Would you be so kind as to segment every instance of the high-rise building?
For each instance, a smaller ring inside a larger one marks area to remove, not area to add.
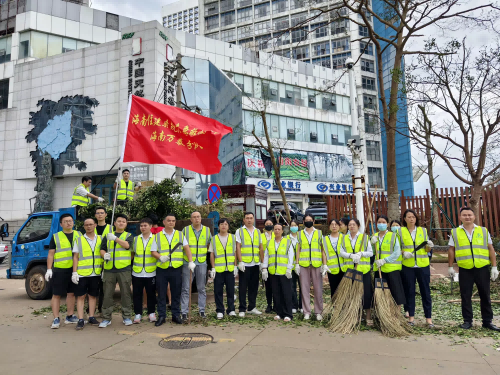
[[[194,34],[203,34],[201,24],[201,30],[200,27],[199,18],[200,8],[197,0],[180,0],[162,7],[162,14],[163,26],[166,28],[170,28],[187,32]]]

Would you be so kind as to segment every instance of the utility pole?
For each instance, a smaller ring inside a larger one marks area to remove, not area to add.
[[[360,231],[363,232],[365,228],[364,210],[363,193],[361,171],[361,162],[362,158],[361,139],[359,135],[358,125],[359,117],[358,115],[356,87],[353,66],[354,68],[354,61],[350,58],[348,58],[345,63],[347,67],[349,74],[350,101],[351,103],[351,139],[349,139],[347,145],[352,154],[352,160],[354,168],[354,188],[356,203],[356,216],[360,223]]]
[[[182,56],[179,52],[176,57],[176,67],[177,71],[176,76],[176,107],[182,108],[182,74],[184,73],[184,69],[182,65]],[[180,167],[176,167],[175,172],[175,180],[179,185],[182,184],[182,170]]]

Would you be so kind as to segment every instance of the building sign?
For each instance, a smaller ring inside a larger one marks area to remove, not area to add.
[[[175,86],[176,82],[173,76],[177,69],[175,60],[171,61],[173,62],[168,61],[164,63],[164,81],[163,96],[164,104],[175,106]]]
[[[133,93],[134,96],[144,97],[144,80],[145,76],[144,63],[144,58],[138,58],[134,60],[129,60],[128,65],[128,94],[129,96]]]
[[[144,166],[131,167],[127,168],[130,172],[130,179],[133,181],[148,181],[149,179],[149,166],[146,165]]]
[[[328,195],[335,194],[339,195],[348,193],[353,194],[353,188],[352,184],[340,183],[309,181],[285,180],[281,180],[281,185],[285,192],[291,192],[312,195]],[[269,192],[279,192],[278,186],[274,184],[274,180],[268,179],[246,178],[246,184],[252,184],[265,189]]]

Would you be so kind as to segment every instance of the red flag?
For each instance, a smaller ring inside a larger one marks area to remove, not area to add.
[[[175,107],[162,104],[136,96],[132,96],[123,154],[123,162],[140,162],[148,164],[168,164],[187,169],[201,174],[208,175],[219,173],[223,164],[218,160],[219,145],[223,136],[232,133],[232,129],[215,120]]]

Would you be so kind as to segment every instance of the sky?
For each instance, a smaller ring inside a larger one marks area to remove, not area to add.
[[[158,20],[161,24],[161,7],[175,0],[91,0],[94,8],[145,21]],[[462,182],[458,180],[441,160],[436,160],[434,171],[437,185],[445,187],[456,187],[465,186]],[[460,39],[467,36],[469,45],[480,46],[488,43],[492,41],[491,35],[487,32],[471,32],[466,28],[453,33],[453,37]],[[416,195],[425,195],[425,191],[429,188],[428,176],[425,173],[414,185]],[[427,164],[425,154],[421,153],[416,147],[412,146],[412,155],[414,165],[423,164]],[[442,41],[450,36],[434,27],[428,31],[428,35],[432,35]],[[485,4],[490,0],[474,0],[474,5]],[[415,43],[411,48],[415,48]]]

